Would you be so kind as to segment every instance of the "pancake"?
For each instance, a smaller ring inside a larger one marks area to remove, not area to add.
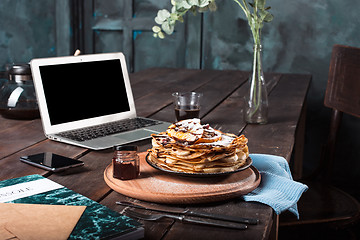
[[[182,142],[193,143],[197,141],[202,137],[204,133],[204,129],[202,125],[200,123],[200,119],[193,119],[189,120],[185,120],[175,123],[168,127],[166,131],[169,136],[177,141]]]
[[[207,124],[201,126],[200,119],[188,119],[173,124],[164,132],[152,135],[152,148],[148,150],[149,154],[149,161],[161,168],[178,172],[189,173],[217,173],[234,171],[244,165],[249,155],[249,152],[247,144],[248,140],[244,135],[239,136],[229,133],[224,133],[218,130],[212,128]]]

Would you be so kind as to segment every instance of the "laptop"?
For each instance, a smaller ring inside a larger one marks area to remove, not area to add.
[[[45,136],[50,139],[95,150],[105,149],[118,145],[126,144],[151,137],[151,134],[165,131],[170,123],[147,118],[142,118],[137,116],[125,58],[122,52],[111,53],[32,59],[30,64]]]

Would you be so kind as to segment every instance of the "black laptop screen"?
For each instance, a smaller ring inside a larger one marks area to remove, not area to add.
[[[120,60],[106,60],[102,61],[66,64],[58,65],[40,66],[40,71],[51,124],[53,125],[66,123],[96,117],[129,111],[130,108],[125,86]]]

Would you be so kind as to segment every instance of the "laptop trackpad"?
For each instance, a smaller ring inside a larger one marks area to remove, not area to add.
[[[122,133],[115,135],[112,136],[118,138],[128,141],[138,140],[148,138],[152,137],[151,136],[154,132],[143,129],[139,129],[139,130],[132,131],[130,132]]]

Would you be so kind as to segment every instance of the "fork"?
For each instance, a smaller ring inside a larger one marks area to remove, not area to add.
[[[156,221],[163,218],[169,218],[177,220],[179,220],[182,222],[194,223],[199,224],[211,226],[228,228],[242,230],[247,229],[247,225],[243,224],[233,224],[216,222],[210,221],[200,220],[189,218],[183,215],[179,216],[178,215],[164,214],[144,214],[134,211],[127,209],[125,209],[124,214],[130,217],[150,221]]]

